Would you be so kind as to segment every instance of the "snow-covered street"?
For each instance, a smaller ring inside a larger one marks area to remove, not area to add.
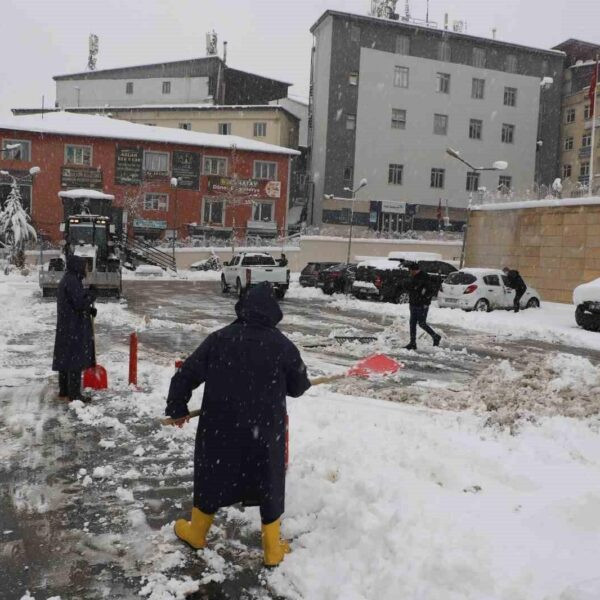
[[[173,520],[190,512],[195,425],[167,429],[159,424],[175,359],[190,353],[210,332],[233,320],[234,296],[223,296],[213,274],[190,274],[188,279],[144,278],[125,282],[125,301],[100,303],[96,325],[99,362],[109,370],[109,390],[95,393],[92,405],[58,402],[55,375],[50,370],[56,310],[54,300],[41,298],[34,271],[30,277],[0,275],[1,327],[0,352],[0,597],[47,599],[145,598],[153,600],[204,598],[343,600],[589,600],[600,597],[596,555],[600,526],[600,335],[576,327],[572,306],[553,304],[522,312],[467,313],[432,307],[429,322],[444,335],[440,349],[423,337],[417,353],[402,349],[409,339],[407,306],[362,302],[293,286],[283,304],[282,330],[298,345],[312,376],[340,372],[364,356],[382,351],[404,363],[405,368],[389,379],[349,380],[314,388],[300,399],[289,399],[290,455],[283,533],[292,540],[293,551],[276,570],[263,569],[258,509],[235,506],[219,512],[206,549],[195,553],[174,538]],[[140,338],[139,390],[128,388],[128,335],[136,329]],[[202,393],[197,391],[189,406],[197,409]],[[363,342],[342,339],[363,336]]]

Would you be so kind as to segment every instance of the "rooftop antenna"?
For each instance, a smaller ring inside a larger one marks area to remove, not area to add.
[[[89,71],[94,71],[96,68],[98,51],[99,49],[99,37],[94,34],[90,34],[89,39],[88,68]]]
[[[449,22],[449,14],[447,13],[445,13],[444,22],[444,29],[447,30],[448,30]]]
[[[227,59],[227,47],[228,43],[229,42],[225,41],[223,43],[223,63],[227,64],[226,63]]]
[[[497,28],[495,27],[493,28],[492,29],[492,39],[495,40],[496,40],[496,38]]]
[[[429,22],[429,0],[427,0],[426,5],[426,23],[428,26]]]
[[[409,0],[406,0],[405,3],[405,19],[407,22],[410,21],[410,5]]]

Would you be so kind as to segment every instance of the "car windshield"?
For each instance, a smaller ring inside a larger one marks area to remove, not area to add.
[[[450,273],[446,280],[446,284],[453,285],[468,285],[473,283],[476,281],[476,277],[473,274],[461,271]]]
[[[275,261],[272,256],[264,255],[252,255],[248,256],[245,256],[242,262],[242,266],[275,266]]]

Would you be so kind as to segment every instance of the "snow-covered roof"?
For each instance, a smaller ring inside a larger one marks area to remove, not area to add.
[[[482,210],[486,211],[503,210],[510,210],[534,208],[574,206],[583,205],[596,205],[600,204],[600,196],[592,196],[594,197],[570,198],[564,198],[560,199],[556,198],[539,200],[528,200],[491,204],[484,204],[471,207],[471,210]]]
[[[590,282],[577,286],[573,292],[573,303],[576,305],[589,301],[594,302],[600,302],[600,277]]]
[[[113,200],[115,199],[114,195],[104,193],[97,190],[87,189],[74,189],[66,191],[61,191],[57,194],[63,198],[81,198],[83,197],[95,199],[100,199]]]
[[[229,149],[233,146],[240,150],[289,155],[300,155],[299,151],[237,136],[205,133],[172,128],[142,125],[102,116],[62,112],[17,116],[0,121],[0,129],[92,137],[181,144],[192,146]]]

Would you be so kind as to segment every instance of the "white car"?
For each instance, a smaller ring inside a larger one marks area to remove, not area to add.
[[[473,310],[489,312],[494,309],[513,309],[515,291],[506,285],[506,277],[500,269],[466,268],[448,275],[444,282],[438,296],[438,307],[458,308],[469,311]],[[540,306],[540,298],[538,292],[533,288],[528,286],[520,301],[520,308],[536,308]]]
[[[600,331],[600,278],[578,286],[574,289],[573,296],[573,302],[576,308],[575,317],[577,324],[584,329],[591,331]]]
[[[223,265],[221,279],[222,292],[226,293],[233,287],[240,298],[247,289],[267,281],[272,287],[277,298],[283,299],[289,286],[290,271],[287,267],[281,266],[269,253],[255,252],[243,252],[234,255],[230,262]]]

